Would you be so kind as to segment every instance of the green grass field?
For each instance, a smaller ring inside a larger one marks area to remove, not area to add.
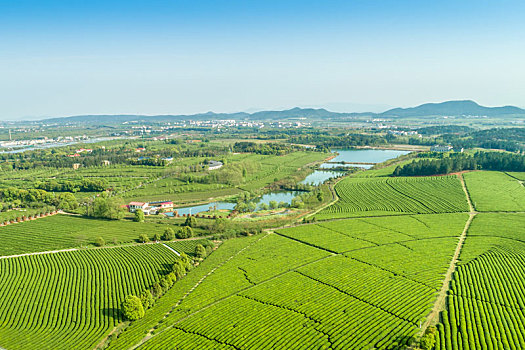
[[[468,211],[467,201],[459,179],[455,176],[444,176],[440,177],[404,178],[372,178],[368,179],[348,177],[340,181],[336,186],[336,191],[339,199],[336,203],[320,212],[316,217],[322,220],[327,219],[360,216],[390,215],[400,213],[431,213]]]
[[[219,183],[215,181],[211,183],[187,182],[180,180],[180,174],[176,173],[159,180],[152,181],[141,186],[126,191],[123,195],[126,200],[142,200],[147,201],[168,199],[180,204],[205,201],[215,198],[233,196],[245,191],[254,191],[262,189],[276,181],[295,175],[298,170],[313,162],[319,161],[327,157],[326,153],[298,151],[281,156],[250,154],[232,154],[226,157],[227,163],[223,169],[214,170],[215,174],[227,173],[229,168],[243,167],[250,170],[245,172],[245,176],[236,175],[239,179],[230,183]],[[202,171],[193,174],[197,177],[202,177],[209,172]]]
[[[9,349],[91,349],[121,321],[120,306],[125,297],[130,294],[137,295],[148,288],[163,275],[167,272],[167,267],[174,263],[177,255],[162,245],[145,245],[132,247],[97,249],[29,256],[17,258],[0,259],[0,339],[0,346]]]
[[[525,211],[525,187],[519,181],[512,177],[501,172],[477,171],[464,174],[464,178],[475,209],[482,212],[491,211]]]

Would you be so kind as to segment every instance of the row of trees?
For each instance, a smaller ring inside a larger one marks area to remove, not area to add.
[[[172,267],[171,271],[152,286],[151,289],[144,291],[140,296],[128,295],[123,302],[121,308],[122,313],[125,318],[131,321],[134,321],[144,317],[146,310],[154,305],[155,301],[170,289],[175,283],[177,281],[183,278],[186,273],[192,269],[192,261],[186,254],[182,253],[180,256],[175,262]]]
[[[57,194],[51,193],[41,189],[21,189],[12,187],[0,189],[0,201],[4,203],[3,207],[11,208],[15,207],[34,208],[49,206],[53,206],[58,209],[67,210],[73,210],[78,208],[78,201],[72,193],[66,192]]]
[[[477,152],[473,155],[465,154],[451,154],[450,156],[436,155],[437,159],[425,159],[417,160],[402,166],[398,166],[393,173],[394,176],[424,176],[440,174],[446,174],[466,170],[484,170],[513,171],[520,172],[525,171],[525,155],[500,152]],[[433,153],[421,154],[422,157],[433,157]]]
[[[108,184],[105,179],[95,178],[94,179],[84,178],[85,179],[73,180],[74,181],[69,180],[57,181],[58,180],[40,181],[35,182],[34,187],[40,189],[52,192],[99,192],[107,190]]]

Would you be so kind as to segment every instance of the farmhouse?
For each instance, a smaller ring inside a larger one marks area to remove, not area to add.
[[[211,170],[215,170],[221,168],[223,165],[223,163],[219,161],[216,161],[212,160],[208,162],[208,169]]]
[[[149,204],[150,203],[144,202],[130,202],[128,206],[130,212],[134,212],[138,209],[142,209],[145,213],[147,209]]]
[[[435,145],[431,147],[431,152],[448,152],[452,150],[453,148],[452,146],[446,145],[447,146],[441,145]]]
[[[154,207],[158,209],[171,210],[173,207],[173,202],[171,201],[161,201],[157,202],[151,202],[149,206]]]

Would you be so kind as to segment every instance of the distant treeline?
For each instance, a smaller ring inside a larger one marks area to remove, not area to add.
[[[434,126],[417,129],[418,133],[425,136],[438,135],[440,136],[428,138],[410,138],[408,141],[409,144],[420,145],[428,145],[444,143],[452,145],[455,148],[473,148],[477,147],[487,149],[499,149],[511,152],[519,152],[525,150],[525,128],[497,128],[482,130],[475,130],[469,127],[453,125],[445,125],[443,126]]]
[[[78,203],[74,195],[68,192],[61,193],[56,195],[41,189],[20,189],[11,187],[9,188],[0,189],[0,201],[2,208],[13,207],[29,207],[34,208],[43,207],[47,205],[55,206],[58,209],[62,209],[66,210],[75,209],[78,207]]]
[[[52,180],[43,182],[39,181],[35,182],[34,187],[40,189],[51,192],[100,192],[106,190],[108,186],[107,180],[95,178],[97,179],[84,179],[71,181],[69,180],[60,181]]]
[[[423,159],[417,160],[402,166],[398,166],[393,173],[394,176],[424,176],[441,174],[445,174],[467,170],[485,170],[508,171],[514,171],[521,172],[525,171],[525,156],[521,155],[501,152],[477,152],[471,155],[460,153],[454,153],[444,156],[441,153],[441,158],[433,159]],[[439,157],[438,154],[430,153],[421,153],[418,157]]]
[[[284,155],[294,151],[296,147],[290,145],[279,143],[266,143],[244,142],[236,142],[232,148],[234,152],[247,153],[252,153],[264,155]]]
[[[384,145],[388,143],[386,138],[380,135],[376,135],[352,133],[337,135],[321,133],[312,133],[312,134],[293,136],[288,140],[293,143],[316,145],[318,150],[325,150],[331,148],[345,148],[357,146],[375,146]]]
[[[468,126],[454,125],[440,125],[436,126],[423,127],[416,130],[419,134],[424,135],[432,135],[453,134],[463,134],[474,131],[476,130]]]

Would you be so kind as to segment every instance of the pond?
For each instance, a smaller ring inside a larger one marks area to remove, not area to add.
[[[410,153],[411,151],[390,150],[374,149],[334,149],[331,151],[339,153],[334,159],[330,160],[331,163],[339,162],[354,163],[380,163],[385,161],[391,159]],[[365,168],[369,168],[373,165],[357,164],[347,164],[350,166],[357,166]]]
[[[233,210],[237,203],[225,202],[213,202],[205,204],[193,206],[178,208],[174,208],[180,216],[184,215],[195,214],[208,211],[210,207],[216,207],[217,210]],[[272,201],[276,201],[277,203],[284,202],[288,204],[291,204],[293,198],[302,193],[303,192],[297,191],[288,191],[286,192],[272,192],[264,195],[253,200],[258,206],[262,203],[268,204]],[[164,215],[170,216],[174,216],[174,212],[168,212]]]
[[[314,172],[307,176],[304,180],[299,183],[304,184],[308,184],[317,186],[332,178],[336,178],[345,175],[345,173],[344,172],[336,171],[331,171],[315,170]]]
[[[379,163],[411,152],[407,151],[387,150],[372,149],[360,150],[347,150],[335,149],[331,151],[339,153],[331,162],[366,163]],[[237,203],[223,202],[212,202],[212,203],[180,208],[176,208],[179,215],[195,214],[208,211],[210,207],[216,207],[217,210],[233,210]],[[271,192],[264,195],[253,200],[258,206],[262,203],[269,204],[272,200],[278,203],[283,202],[291,204],[293,198],[304,192],[298,191],[287,191],[285,192]],[[344,172],[325,170],[316,170],[305,178],[301,183],[308,184],[319,185],[332,178],[343,176]],[[342,166],[353,167],[351,166],[361,167],[367,169],[373,166],[369,164],[343,164],[325,163],[320,166],[320,169],[328,169]],[[173,213],[165,213],[169,216],[173,216]]]

